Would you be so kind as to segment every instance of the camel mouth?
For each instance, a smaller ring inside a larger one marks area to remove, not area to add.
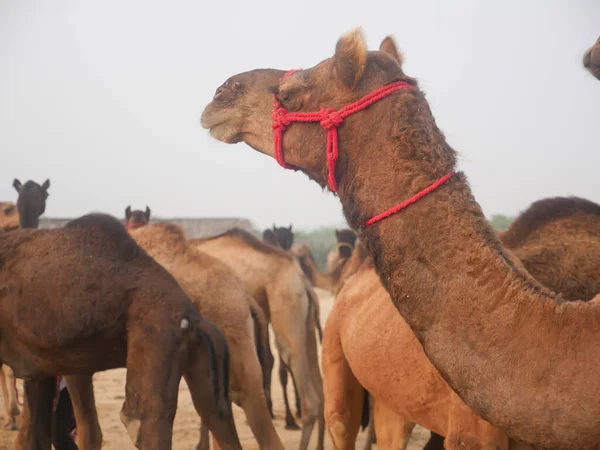
[[[215,103],[210,103],[203,112],[200,121],[203,128],[209,131],[210,135],[217,140],[230,144],[239,142],[242,140],[241,123],[242,121],[236,116],[235,111],[229,111],[220,109],[213,104]]]

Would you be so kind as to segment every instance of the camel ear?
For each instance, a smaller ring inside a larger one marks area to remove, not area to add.
[[[348,88],[353,88],[362,77],[365,69],[367,58],[367,46],[360,28],[355,28],[342,36],[337,42],[334,60],[334,68],[337,76]]]
[[[13,182],[13,186],[18,193],[20,193],[20,190],[22,186],[21,182],[17,179],[15,178]]]
[[[42,186],[42,190],[47,191],[50,186],[50,180],[48,179],[46,179]]]
[[[382,42],[379,50],[386,53],[390,54],[402,67],[403,61],[403,55],[398,49],[393,37],[388,35]]]
[[[146,205],[146,209],[144,214],[147,220],[149,221],[150,219],[151,211],[149,207],[147,206]]]
[[[292,231],[292,226],[291,224],[288,228],[289,231]]]
[[[125,214],[126,220],[130,220],[129,219],[131,215],[131,207],[129,206],[127,206],[125,210]]]

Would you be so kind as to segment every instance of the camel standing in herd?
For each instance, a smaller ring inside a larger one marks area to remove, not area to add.
[[[3,233],[13,231],[19,228],[19,218],[16,204],[13,202],[0,202],[0,233]]]
[[[405,449],[415,422],[449,438],[445,446],[449,449],[469,447],[478,448],[508,448],[509,442],[507,436],[479,418],[459,400],[428,360],[406,323],[398,316],[392,314],[392,302],[372,269],[367,267],[349,281],[349,287],[341,292],[331,313],[326,327],[323,349],[323,370],[326,404],[326,418],[342,420],[347,432],[335,448],[353,448],[362,413],[362,385],[375,395],[375,418],[379,449]],[[600,267],[600,206],[588,201],[576,198],[554,198],[537,202],[515,220],[509,229],[501,234],[503,242],[516,254],[522,255],[525,268],[545,278],[549,287],[555,291],[565,287],[564,297],[573,298],[582,293],[588,293],[580,298],[589,299],[600,290],[598,272],[590,269]],[[575,269],[581,270],[588,278],[573,276]],[[568,249],[566,254],[557,255],[553,248]],[[379,367],[383,361],[390,361],[382,373]],[[549,250],[540,255],[540,248]],[[521,445],[513,442],[510,448]],[[390,331],[382,335],[382,328]]]
[[[125,397],[121,417],[135,446],[149,450],[170,449],[180,378],[185,377],[196,409],[213,432],[223,448],[240,449],[229,398],[228,385],[229,356],[225,339],[215,326],[203,319],[176,280],[140,248],[116,219],[102,215],[86,215],[57,230],[25,230],[5,235],[0,241],[0,335],[0,360],[11,367],[18,378],[24,378],[26,405],[14,448],[49,450],[52,407],[58,374],[84,375],[119,367],[128,367]]]
[[[543,448],[583,449],[600,447],[600,377],[600,361],[595,357],[600,337],[600,303],[564,302],[528,275],[497,237],[474,198],[463,173],[455,173],[456,157],[436,123],[416,80],[403,74],[401,57],[391,38],[385,40],[380,51],[368,52],[362,33],[355,29],[339,39],[334,56],[312,68],[291,73],[272,69],[257,70],[236,75],[221,86],[202,114],[202,124],[216,138],[231,144],[242,140],[254,149],[274,157],[284,166],[301,170],[321,185],[336,191],[343,205],[346,219],[369,249],[376,270],[394,304],[422,346],[431,362],[461,399],[480,416],[515,439]],[[343,422],[332,422],[331,428],[343,433]],[[293,123],[299,120],[315,120],[318,124]]]
[[[585,68],[589,70],[589,72],[599,80],[600,80],[600,36],[594,45],[589,50],[585,52],[583,60],[583,64]]]
[[[38,228],[39,222],[39,218],[45,211],[50,181],[46,180],[42,185],[30,180],[23,184],[16,178],[12,184],[18,194],[17,204],[7,204],[2,209],[6,222],[2,227],[5,232],[13,231],[17,229]],[[4,402],[4,414],[5,428],[12,430],[17,430],[17,417],[20,413],[17,403],[16,392],[16,379],[13,371],[9,366],[0,364],[0,385]]]
[[[317,328],[319,306],[317,297],[294,257],[290,254],[276,247],[264,243],[248,233],[238,229],[235,229],[213,238],[195,239],[191,241],[200,250],[218,258],[234,270],[263,310],[267,319],[273,326],[278,352],[283,363],[292,372],[301,402],[301,412],[302,430],[300,450],[306,450],[314,425],[318,420],[318,449],[323,450],[324,428],[322,381],[319,366],[315,329]]]
[[[263,312],[231,269],[217,259],[198,250],[187,242],[181,228],[172,224],[157,224],[139,228],[131,232],[132,236],[143,249],[169,272],[179,283],[203,316],[218,327],[223,332],[229,348],[231,377],[230,378],[232,400],[244,409],[250,427],[261,449],[284,449],[270,418],[266,395],[266,386],[263,382],[262,366],[259,360],[259,354],[264,358],[268,352],[267,325]],[[206,439],[200,448],[208,448],[208,443]]]
[[[125,225],[127,230],[133,230],[142,227],[150,223],[151,210],[147,205],[145,211],[139,210],[134,210],[132,211],[130,206],[127,206],[125,210]]]
[[[327,271],[332,274],[336,269],[338,265],[342,264],[349,258],[353,251],[356,244],[357,236],[352,230],[348,229],[335,230],[336,238],[336,247],[329,252],[327,256]]]

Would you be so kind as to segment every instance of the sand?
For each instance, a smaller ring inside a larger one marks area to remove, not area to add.
[[[117,369],[95,374],[94,379],[95,392],[100,421],[104,437],[103,449],[110,450],[122,450],[136,449],[131,443],[124,427],[120,422],[119,413],[124,399],[125,369]],[[173,450],[193,450],[198,442],[200,420],[193,407],[186,383],[181,381],[178,409],[174,424],[173,445]],[[300,437],[300,431],[289,431],[284,429],[284,411],[282,391],[277,374],[277,362],[273,374],[272,394],[274,407],[276,430],[283,442],[286,449],[294,450],[298,448]],[[234,415],[239,436],[244,449],[254,450],[259,448],[245,420],[244,412],[234,405]],[[417,426],[407,450],[422,449],[429,437],[429,432]],[[333,297],[325,291],[318,290],[321,306],[321,317],[323,326],[333,304]],[[10,449],[17,432],[0,429],[0,450]],[[366,433],[359,433],[356,449],[362,449]],[[330,438],[326,431],[325,442],[325,449],[334,449]],[[308,449],[316,449],[316,426]],[[293,403],[293,389],[288,384],[289,396]],[[22,386],[19,382],[20,398],[22,398]]]

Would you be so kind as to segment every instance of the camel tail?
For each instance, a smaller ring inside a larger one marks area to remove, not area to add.
[[[319,342],[322,343],[323,337],[323,333],[321,324],[320,319],[320,305],[319,300],[316,294],[312,288],[307,286],[305,289],[309,299],[310,304],[312,307],[312,311],[314,315],[315,322],[315,326],[319,337]]]
[[[203,320],[203,324],[197,329],[197,335],[199,342],[204,344],[208,351],[208,355],[210,375],[212,379],[212,386],[217,412],[222,417],[226,417],[230,412],[230,407],[231,403],[229,393],[230,361],[228,346],[224,337],[220,330],[211,323]]]
[[[364,391],[364,398],[361,419],[361,428],[363,431],[369,426],[370,416],[370,396],[369,392],[365,389],[363,389]]]
[[[272,404],[270,396],[271,376],[274,363],[274,359],[270,349],[268,330],[268,324],[262,310],[254,300],[250,298],[250,312],[254,325],[256,340],[256,346],[257,354],[262,371],[263,377],[263,385],[267,399],[268,407],[272,415]]]

